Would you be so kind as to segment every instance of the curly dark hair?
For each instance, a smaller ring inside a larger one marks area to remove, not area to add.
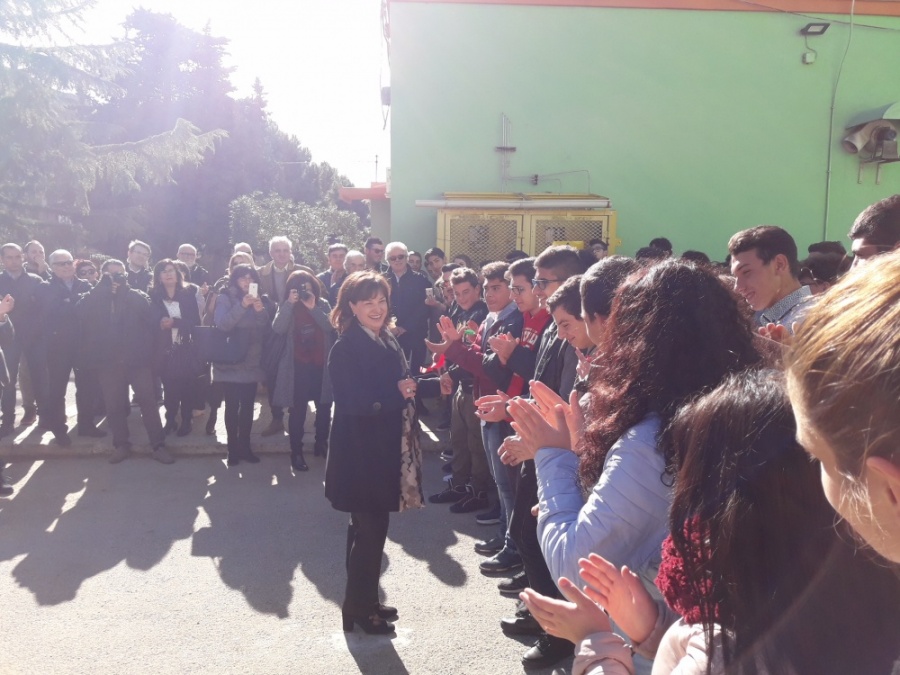
[[[760,357],[753,345],[753,333],[733,297],[710,271],[689,261],[669,259],[637,272],[626,280],[616,295],[603,339],[597,348],[602,357],[597,359],[591,373],[591,405],[580,466],[580,476],[585,490],[590,490],[602,473],[607,454],[620,437],[651,413],[659,415],[664,429],[679,407],[692,398],[713,388],[727,375],[758,364]],[[674,473],[675,463],[671,452],[666,452],[667,475]]]

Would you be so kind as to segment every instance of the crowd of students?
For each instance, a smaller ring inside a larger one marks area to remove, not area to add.
[[[655,239],[632,258],[609,255],[605,241],[593,241],[583,250],[553,245],[535,257],[513,250],[504,261],[474,262],[433,248],[422,254],[371,237],[360,252],[335,243],[328,250],[329,268],[318,274],[293,260],[287,237],[270,241],[268,263],[258,267],[250,246],[237,244],[226,275],[214,283],[189,243],[149,268],[150,246],[132,241],[126,262],[108,258],[100,268],[59,249],[44,260],[40,243],[0,246],[0,343],[7,362],[0,437],[14,430],[16,382],[21,387],[25,426],[36,422],[66,446],[65,387],[74,369],[80,435],[103,436],[95,421],[105,413],[113,438],[113,463],[128,457],[128,385],[132,387],[156,460],[171,463],[164,441],[166,433],[191,434],[193,416],[209,406],[208,434],[224,399],[229,464],[259,461],[250,447],[254,397],[264,383],[273,418],[264,435],[289,431],[292,468],[306,471],[302,433],[310,401],[316,407],[315,455],[327,456],[333,397],[326,365],[336,334],[330,315],[348,278],[365,269],[382,274],[390,290],[390,330],[418,386],[407,387],[419,417],[451,432],[445,488],[427,499],[497,529],[474,547],[484,556],[481,572],[504,577],[497,590],[519,600],[514,613],[499,622],[503,634],[537,638],[522,658],[525,668],[548,667],[576,652],[575,673],[890,673],[899,652],[900,588],[893,570],[849,535],[848,523],[882,557],[900,562],[900,464],[896,457],[900,427],[900,295],[900,194],[867,207],[849,230],[850,254],[838,241],[813,244],[802,262],[791,234],[777,226],[758,226],[733,235],[724,264],[691,250],[676,258],[668,239]],[[242,335],[239,357],[206,370],[184,347],[204,325]],[[441,391],[436,409],[418,395]],[[159,418],[158,381],[164,393],[165,423]],[[829,504],[847,521],[837,523]]]

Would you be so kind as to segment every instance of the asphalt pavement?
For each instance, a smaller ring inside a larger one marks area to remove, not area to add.
[[[22,429],[0,446],[0,453],[10,460],[5,472],[17,491],[10,499],[0,499],[0,636],[0,673],[105,674],[225,673],[506,674],[523,673],[520,658],[532,639],[504,638],[497,622],[514,611],[514,601],[499,596],[496,579],[480,575],[472,544],[495,530],[475,523],[474,514],[454,515],[442,504],[391,516],[382,580],[384,601],[399,608],[396,636],[372,636],[341,631],[340,606],[345,580],[343,567],[347,516],[331,509],[323,492],[324,460],[307,456],[311,471],[294,475],[290,468],[286,435],[263,439],[258,433],[269,421],[264,413],[254,426],[253,445],[263,462],[229,468],[225,466],[221,419],[217,438],[203,434],[206,416],[198,417],[192,435],[167,443],[178,461],[166,467],[141,454],[114,466],[106,461],[110,440],[74,438],[72,448],[58,448],[37,428]],[[425,495],[442,489],[439,449],[447,443],[446,435],[425,429]],[[137,451],[147,448],[136,408],[129,421]],[[568,672],[570,660],[555,672]]]

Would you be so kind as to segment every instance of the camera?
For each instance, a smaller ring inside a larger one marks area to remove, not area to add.
[[[299,295],[302,300],[307,300],[311,295],[310,287],[308,283],[304,283],[299,286],[298,291]]]
[[[116,284],[123,285],[127,282],[127,277],[125,273],[117,272],[110,274],[111,281]]]

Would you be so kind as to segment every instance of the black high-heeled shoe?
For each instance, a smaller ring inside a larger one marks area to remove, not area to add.
[[[353,632],[354,625],[358,625],[366,634],[389,634],[395,632],[394,625],[382,619],[376,614],[366,617],[353,616],[342,612],[343,632]]]
[[[376,614],[382,619],[391,621],[396,620],[399,616],[397,608],[379,603],[375,610]]]

